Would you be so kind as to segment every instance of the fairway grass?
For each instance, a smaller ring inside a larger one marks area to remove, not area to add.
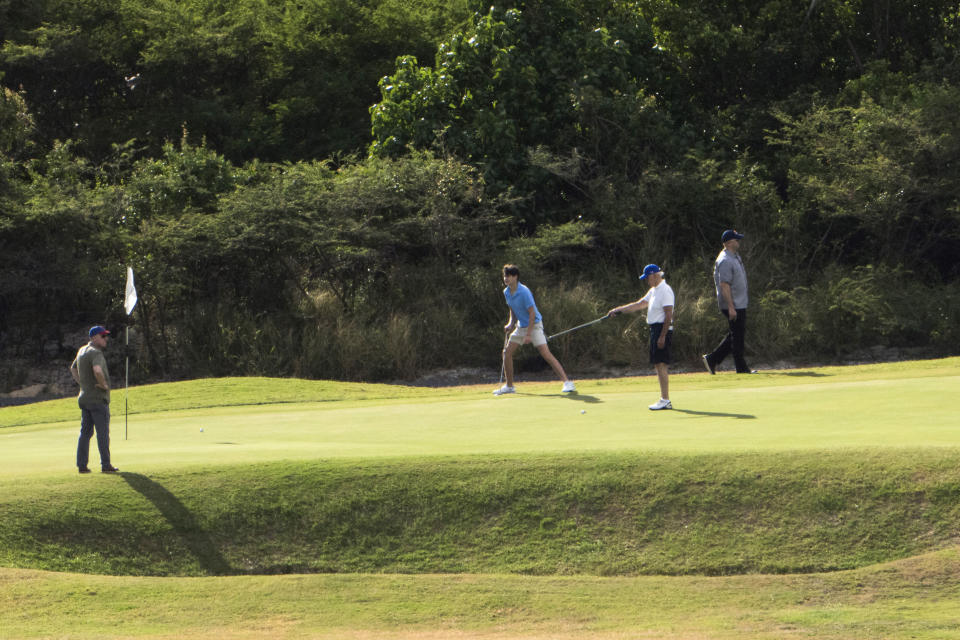
[[[123,391],[114,392],[111,452],[122,474],[79,476],[72,465],[79,412],[73,399],[0,409],[0,567],[0,638],[524,638],[604,639],[960,638],[960,549],[960,357],[922,362],[765,372],[752,376],[689,374],[671,376],[672,411],[649,412],[657,393],[656,377],[577,381],[578,394],[561,395],[558,383],[519,383],[517,395],[494,398],[491,385],[437,389],[265,378],[202,380],[130,388],[130,422],[123,421]]]
[[[541,639],[614,640],[648,638],[672,640],[772,640],[785,638],[949,640],[960,637],[959,584],[960,552],[953,549],[859,570],[822,574],[778,576],[593,578],[486,575],[316,575],[214,578],[125,578],[0,569],[0,636],[7,638],[185,638],[200,639],[298,638],[385,640]]]

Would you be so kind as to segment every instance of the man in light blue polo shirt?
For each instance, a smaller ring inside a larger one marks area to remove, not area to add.
[[[504,297],[510,311],[508,323],[504,327],[505,333],[510,334],[502,354],[506,383],[493,392],[494,396],[515,393],[514,380],[513,353],[523,344],[532,343],[544,359],[563,381],[562,393],[570,393],[575,391],[575,385],[568,378],[562,366],[549,349],[543,327],[541,314],[537,309],[532,293],[529,288],[519,282],[519,269],[516,265],[508,264],[503,267]]]

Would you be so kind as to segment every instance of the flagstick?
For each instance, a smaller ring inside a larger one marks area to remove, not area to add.
[[[126,326],[125,331],[125,340],[126,344],[125,357],[125,396],[124,403],[125,425],[125,440],[127,440],[128,428],[128,398],[129,376],[129,326]]]
[[[137,303],[137,295],[134,283],[134,276],[132,267],[127,266],[127,277],[124,300],[124,306],[128,319],[126,327],[125,372],[125,397],[124,404],[125,426],[125,441],[128,436],[128,399],[129,377],[129,317],[132,313]]]

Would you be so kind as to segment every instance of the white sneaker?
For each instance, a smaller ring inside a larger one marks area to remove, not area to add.
[[[672,409],[672,405],[670,400],[662,398],[660,398],[657,403],[649,406],[649,410],[657,410]]]
[[[563,383],[562,393],[570,393],[576,391],[573,381],[567,381]]]
[[[497,396],[506,394],[515,393],[515,388],[516,387],[504,384],[503,386],[498,389],[493,391],[492,393]]]

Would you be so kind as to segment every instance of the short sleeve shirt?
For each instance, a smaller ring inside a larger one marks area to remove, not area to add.
[[[673,307],[675,304],[675,296],[671,287],[667,284],[664,279],[655,287],[651,287],[642,299],[648,301],[647,312],[647,324],[664,323],[666,316],[664,307]],[[668,330],[672,330],[673,326],[672,321]]]
[[[506,302],[517,318],[520,327],[523,328],[530,326],[529,308],[534,307],[535,318],[533,320],[534,324],[542,322],[542,317],[539,311],[536,307],[532,293],[525,285],[518,283],[516,293],[511,294],[509,287],[505,287],[503,292],[505,297]]]
[[[731,292],[735,309],[746,309],[748,305],[748,288],[745,268],[739,253],[728,252],[725,248],[719,254],[715,262],[714,277],[718,303],[721,310],[726,310],[726,304],[721,291],[721,283],[726,282],[731,286]]]
[[[80,393],[78,401],[81,406],[87,406],[97,404],[109,404],[110,400],[109,390],[104,390],[97,387],[97,380],[92,368],[98,364],[102,369],[105,378],[109,386],[109,374],[105,357],[102,351],[98,349],[91,344],[87,344],[79,349],[74,364],[77,368],[80,380]]]

